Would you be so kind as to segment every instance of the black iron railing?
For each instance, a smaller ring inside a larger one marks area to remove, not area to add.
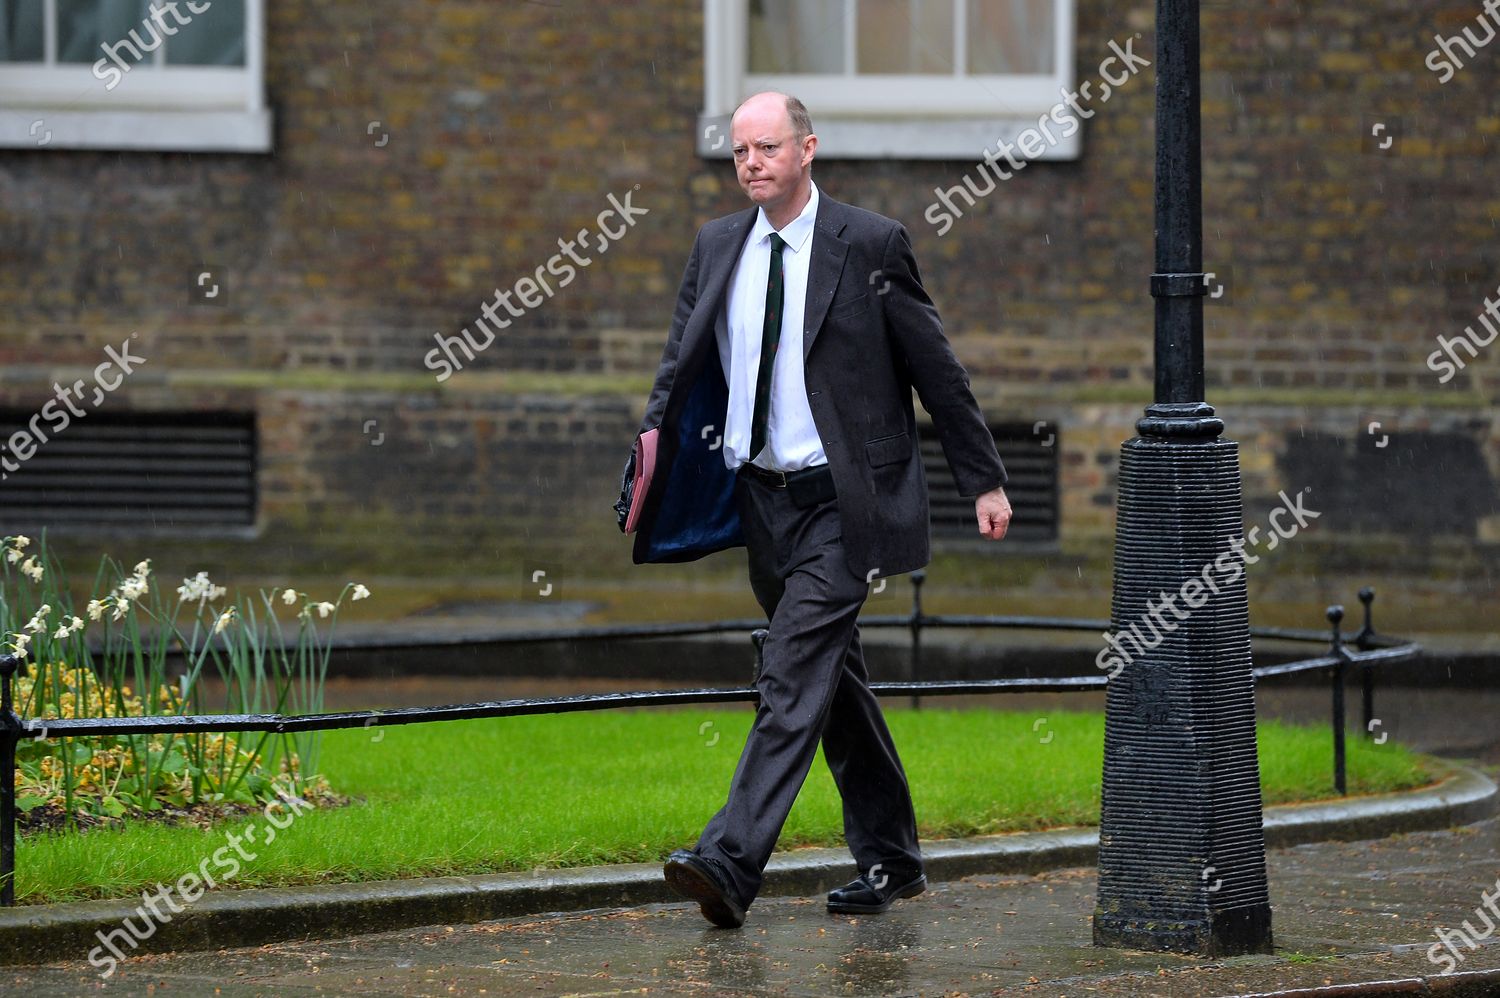
[[[288,716],[273,714],[229,714],[23,719],[14,712],[11,682],[21,663],[15,656],[0,655],[0,906],[14,905],[16,750],[20,740],[105,735],[185,734],[240,731],[286,733],[621,708],[759,701],[755,687],[643,691],[504,700],[463,704]],[[909,614],[860,617],[861,627],[898,627],[910,630],[909,681],[870,683],[877,696],[910,695],[915,706],[921,696],[1087,691],[1105,689],[1107,675],[940,681],[922,681],[922,632],[928,628],[1003,628],[1106,631],[1111,624],[1105,620],[1007,616],[926,614],[920,596],[926,573],[912,573],[912,608]],[[1347,643],[1339,632],[1344,610],[1336,605],[1326,610],[1332,632],[1264,627],[1250,629],[1253,637],[1301,642],[1330,642],[1328,654],[1252,670],[1257,679],[1327,669],[1331,679],[1335,788],[1346,794],[1344,682],[1351,667],[1360,668],[1365,734],[1373,735],[1374,669],[1417,661],[1422,651],[1418,644],[1377,634],[1372,621],[1373,590],[1367,587],[1358,592],[1365,611],[1363,628]],[[635,625],[564,629],[508,635],[500,641],[593,640],[702,635],[749,629],[755,646],[758,673],[760,649],[767,632],[753,620],[697,624]]]

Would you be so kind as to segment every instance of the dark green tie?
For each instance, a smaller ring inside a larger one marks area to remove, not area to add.
[[[761,350],[754,400],[750,451],[747,459],[754,459],[766,445],[773,372],[780,337],[784,294],[783,249],[787,243],[774,231],[770,237],[772,248],[768,278]]]

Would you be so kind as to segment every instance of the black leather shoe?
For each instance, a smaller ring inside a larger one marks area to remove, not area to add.
[[[663,871],[667,883],[674,892],[690,900],[697,901],[704,917],[717,926],[723,928],[738,928],[744,924],[746,909],[735,900],[729,887],[721,881],[719,874],[706,859],[689,850],[677,850],[670,854]]]
[[[873,879],[864,874],[844,887],[835,889],[829,893],[827,907],[830,912],[843,913],[884,913],[897,898],[908,898],[921,894],[927,886],[925,875],[918,873],[914,879],[903,877],[889,877],[883,874]]]

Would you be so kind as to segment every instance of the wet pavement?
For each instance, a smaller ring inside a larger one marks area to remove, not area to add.
[[[133,958],[105,982],[87,961],[0,970],[0,992],[37,994],[220,995],[366,994],[410,996],[692,994],[783,995],[1236,995],[1350,982],[1437,975],[1448,966],[1428,960],[1436,929],[1468,923],[1482,933],[1481,893],[1495,893],[1500,876],[1500,818],[1455,830],[1352,843],[1322,843],[1272,851],[1269,855],[1276,953],[1219,960],[1093,948],[1089,940],[1096,874],[1090,867],[1031,876],[979,876],[941,884],[879,916],[831,916],[818,898],[768,898],[757,901],[740,931],[709,928],[695,905],[675,904],[427,928],[359,937]],[[1500,969],[1500,945],[1458,943],[1460,972]]]

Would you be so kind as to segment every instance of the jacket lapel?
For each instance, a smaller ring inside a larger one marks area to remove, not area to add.
[[[730,223],[709,248],[709,270],[689,323],[685,330],[679,356],[687,359],[688,369],[696,371],[705,345],[716,347],[715,332],[725,320],[728,282],[756,217],[757,208],[753,207],[734,216]]]
[[[820,200],[813,238],[805,309],[804,360],[809,355],[813,344],[820,331],[837,287],[850,245],[840,237],[845,227],[841,203],[835,201],[820,190]]]

